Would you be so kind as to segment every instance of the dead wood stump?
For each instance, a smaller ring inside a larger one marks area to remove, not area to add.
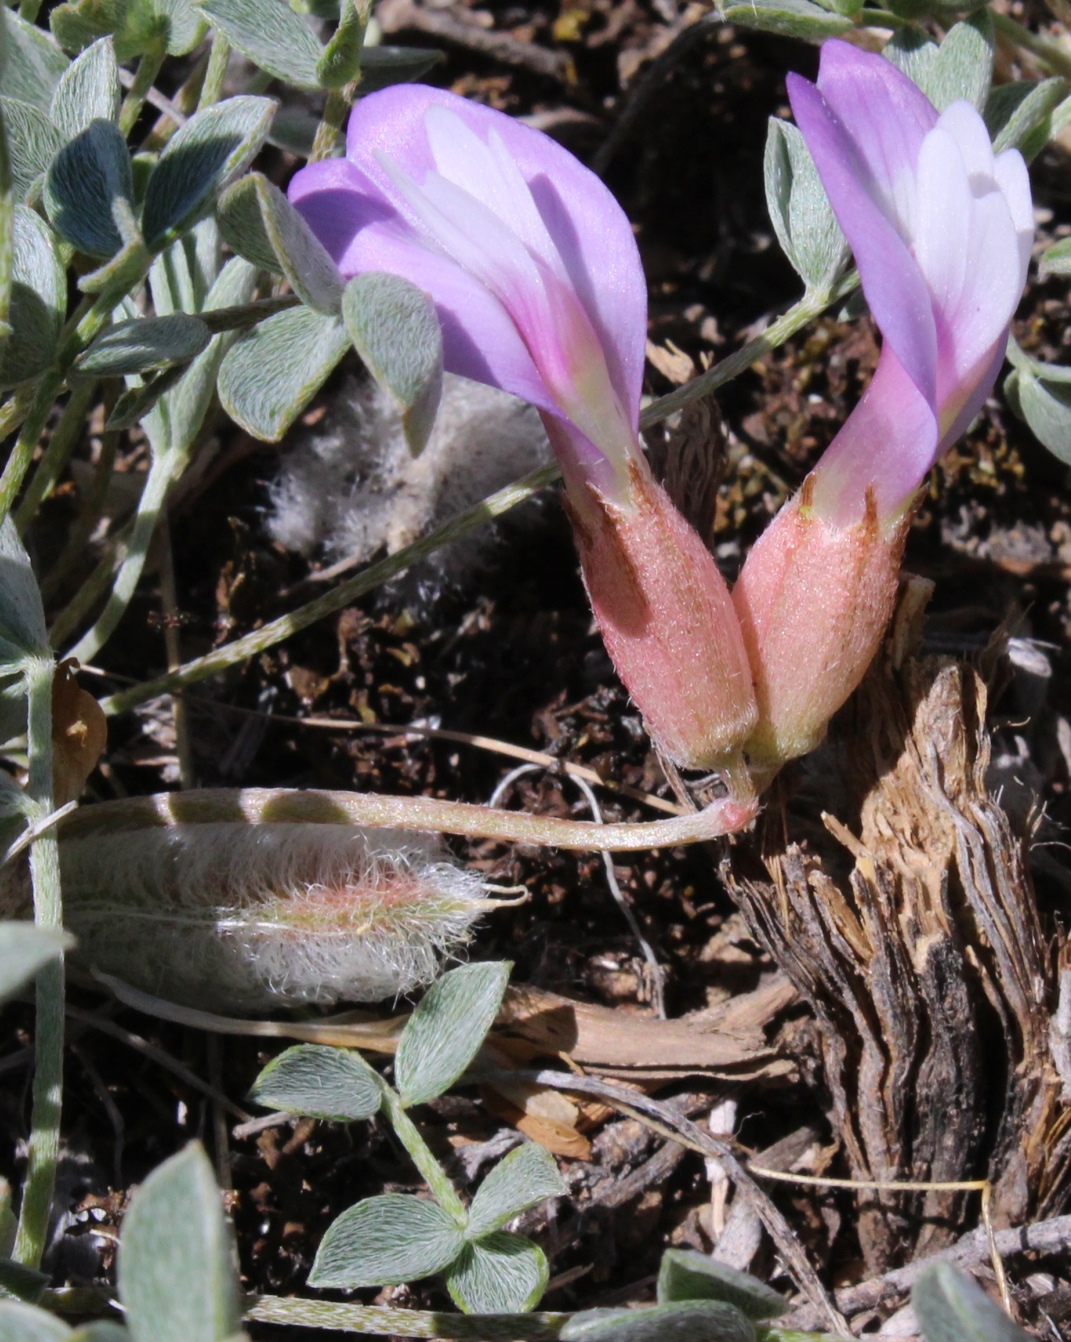
[[[1050,1022],[1056,1010],[1062,929],[1041,925],[1028,864],[1029,833],[1018,833],[985,785],[989,751],[986,682],[977,666],[945,657],[914,657],[929,584],[907,583],[891,636],[863,685],[834,722],[818,766],[833,781],[809,813],[804,796],[778,785],[752,839],[733,845],[722,872],[755,934],[814,1011],[831,1118],[853,1179],[883,1181],[992,1180],[994,1220],[1003,1225],[1050,1213],[1068,1187],[1071,1122],[1050,1048]],[[868,1269],[875,1273],[943,1247],[977,1217],[978,1195],[938,1191],[923,1194],[859,1193],[857,1230]]]

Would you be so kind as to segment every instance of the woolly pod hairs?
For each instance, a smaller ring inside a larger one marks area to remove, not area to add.
[[[485,901],[480,878],[450,861],[439,836],[344,824],[279,821],[258,817],[136,820],[128,803],[110,803],[85,809],[60,830],[61,871],[67,927],[77,936],[79,957],[96,968],[169,1000],[224,1012],[252,1012],[301,1004],[329,1005],[339,1000],[372,1001],[395,996],[434,979],[443,957],[462,948]],[[7,916],[24,914],[29,904],[28,873],[22,867],[0,885],[0,909]]]

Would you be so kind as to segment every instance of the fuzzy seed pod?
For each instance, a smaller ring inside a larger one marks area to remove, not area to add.
[[[388,829],[368,830],[337,823],[250,823],[246,820],[118,826],[93,821],[93,810],[115,814],[122,803],[87,809],[61,830],[61,869],[66,925],[77,937],[80,960],[167,1000],[226,1013],[254,1012],[301,1004],[329,1005],[339,1000],[370,1001],[393,997],[435,978],[442,958],[465,945],[471,925],[486,903],[479,878],[449,861],[437,837]],[[8,883],[0,888],[0,912],[18,917],[30,906],[28,877],[4,873]]]

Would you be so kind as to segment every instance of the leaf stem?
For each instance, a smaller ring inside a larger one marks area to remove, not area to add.
[[[118,127],[124,138],[129,136],[140,115],[147,96],[155,81],[166,55],[166,49],[161,39],[156,48],[146,52],[140,59],[133,83],[125,97],[119,114]]]
[[[468,1212],[444,1170],[425,1142],[419,1131],[406,1112],[397,1093],[390,1086],[383,1086],[384,1103],[391,1125],[442,1209],[455,1220],[461,1229],[467,1224]]]
[[[15,514],[15,521],[20,534],[24,532],[41,502],[51,492],[79,441],[85,426],[85,415],[97,391],[97,380],[91,379],[75,387],[54,429],[48,446],[40,461]]]
[[[646,428],[680,410],[693,401],[708,395],[744,372],[755,362],[790,338],[833,304],[854,290],[858,284],[858,274],[854,270],[843,277],[829,292],[809,292],[759,334],[739,349],[672,393],[657,399],[645,408],[640,417],[640,428]]]
[[[342,122],[351,105],[353,85],[340,90],[332,90],[328,93],[320,122],[317,129],[309,159],[310,164],[323,160],[331,156],[340,133]]]
[[[990,11],[996,30],[1022,49],[1028,51],[1055,73],[1071,78],[1071,52],[1055,39],[1031,32],[1008,15],[991,7]]]
[[[107,714],[119,713],[160,694],[168,694],[255,656],[328,615],[334,614],[441,548],[534,495],[557,478],[557,467],[544,466],[503,489],[432,531],[429,535],[365,569],[335,589],[208,654],[185,664],[176,672],[116,694],[101,702]]]
[[[199,111],[220,101],[231,52],[230,43],[219,29],[214,29],[210,57],[198,104]]]
[[[33,1109],[26,1178],[14,1251],[15,1260],[31,1268],[39,1267],[46,1245],[59,1145],[62,1090],[64,1023],[64,965],[62,955],[44,967],[37,977]],[[28,698],[28,741],[29,773],[27,791],[40,820],[52,813],[52,692],[54,665],[50,657],[31,658],[25,670]],[[63,928],[57,829],[49,826],[32,844],[30,856],[35,922],[43,928]]]
[[[247,660],[345,607],[486,522],[505,513],[559,478],[557,466],[549,465],[532,472],[473,506],[412,544],[374,564],[327,593],[167,675],[108,697],[101,705],[107,715],[123,712],[146,700],[169,693]],[[855,272],[849,273],[829,292],[805,295],[757,337],[683,387],[649,405],[640,416],[641,427],[649,427],[731,380],[809,323],[831,305],[852,291],[859,282]]]

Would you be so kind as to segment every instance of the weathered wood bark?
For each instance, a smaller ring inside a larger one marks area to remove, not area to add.
[[[790,802],[786,786],[774,793],[753,841],[734,844],[723,872],[752,929],[815,1012],[832,1119],[853,1177],[863,1180],[957,1181],[990,1177],[998,1225],[1019,1222],[1054,1208],[1067,1186],[1071,1121],[1050,1047],[1050,1021],[1058,1007],[1057,929],[1041,927],[1027,860],[1030,834],[1018,834],[987,787],[986,683],[975,666],[943,657],[913,657],[925,593],[909,585],[889,640],[863,685],[832,726],[821,765],[831,781],[821,801],[809,807],[802,792]],[[859,1193],[859,1236],[871,1272],[941,1248],[977,1214],[977,1195],[940,1191],[923,1194]]]

